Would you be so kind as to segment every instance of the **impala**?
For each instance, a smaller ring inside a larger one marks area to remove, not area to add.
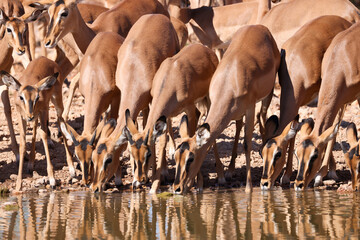
[[[41,57],[32,61],[24,71],[19,81],[3,70],[0,75],[3,82],[9,87],[15,91],[14,97],[17,110],[21,116],[20,127],[20,159],[19,170],[16,185],[16,191],[20,190],[22,185],[22,177],[24,158],[26,151],[26,126],[28,121],[33,127],[32,144],[28,166],[29,173],[33,171],[35,156],[35,144],[38,121],[40,121],[40,135],[44,146],[47,164],[47,171],[51,188],[55,188],[55,180],[53,172],[53,167],[51,163],[48,145],[47,124],[50,99],[55,106],[58,118],[60,120],[63,108],[62,97],[62,85],[64,78],[60,73],[60,68],[58,64],[44,57]],[[75,171],[66,141],[64,141],[68,166],[71,176],[75,176]]]
[[[294,35],[294,33],[306,23],[320,16],[327,15],[336,15],[342,17],[352,23],[359,21],[360,17],[360,12],[349,0],[319,0],[315,1],[311,0],[296,0],[292,1],[287,1],[274,7],[264,16],[260,22],[264,26],[268,27],[275,39],[279,48],[282,48],[284,42]]]
[[[120,35],[110,32],[106,32],[98,34],[90,44],[84,56],[80,65],[80,74],[79,87],[80,93],[85,97],[84,116],[84,125],[82,134],[78,135],[67,123],[66,127],[62,127],[62,132],[67,132],[66,136],[68,140],[72,141],[75,146],[75,155],[80,162],[83,176],[82,180],[84,184],[88,184],[90,180],[90,174],[91,158],[92,152],[96,144],[94,131],[99,122],[100,116],[111,104],[111,109],[110,118],[117,118],[120,101],[120,91],[116,86],[115,77],[116,69],[118,61],[117,52],[124,40]]]
[[[360,161],[359,144],[359,140],[358,138],[356,125],[354,123],[350,123],[347,128],[346,132],[347,138],[347,140],[350,146],[350,150],[346,150],[342,143],[341,145],[344,153],[345,159],[345,161],[348,166],[349,167],[352,179],[352,187],[354,191],[359,191],[360,189]]]
[[[246,121],[245,126],[245,149],[247,178],[246,183],[246,191],[251,191],[252,187],[250,167],[250,154],[252,143],[252,135],[254,127],[255,109],[255,103],[261,100],[267,102],[272,95],[276,74],[278,70],[280,62],[280,54],[275,42],[267,28],[260,25],[251,25],[240,28],[235,34],[229,47],[214,74],[210,84],[209,93],[211,104],[207,118],[205,123],[198,128],[194,136],[186,140],[189,147],[187,152],[193,154],[192,160],[185,165],[185,171],[183,170],[184,166],[177,166],[176,172],[181,172],[180,178],[173,187],[175,193],[181,193],[185,192],[192,182],[194,178],[198,173],[206,155],[209,145],[214,142],[227,125],[232,119],[241,120],[245,114]],[[181,156],[181,153],[175,153],[175,156]],[[177,151],[181,151],[180,147]]]
[[[117,168],[119,162],[118,158],[121,152],[125,149],[126,145],[117,143],[125,125],[125,118],[124,114],[127,108],[130,110],[130,118],[135,120],[141,110],[147,109],[152,98],[150,93],[154,76],[160,65],[167,57],[171,57],[179,51],[178,40],[173,26],[170,21],[166,16],[158,14],[150,14],[141,17],[130,31],[123,44],[118,51],[118,62],[116,72],[116,86],[120,89],[121,95],[121,100],[116,128],[110,136],[106,138],[100,138],[92,155],[92,161],[94,161],[94,166],[99,166],[95,171],[94,180],[91,188],[95,191],[102,191],[103,186],[108,178],[99,176],[112,176]],[[155,167],[153,164],[153,176],[155,176]]]
[[[171,118],[183,112],[188,114],[191,128],[190,133],[194,134],[198,120],[196,114],[196,102],[205,105],[211,78],[218,64],[217,58],[213,51],[202,45],[198,44],[194,44],[186,47],[174,56],[166,59],[161,65],[154,78],[151,91],[152,101],[147,123],[143,131],[140,133],[130,118],[130,113],[126,113],[126,125],[120,138],[124,141],[128,141],[130,146],[130,151],[133,161],[133,186],[136,187],[147,182],[148,170],[152,163],[150,157],[156,158],[155,149],[155,141],[160,136],[160,155],[159,159],[160,165],[157,169],[156,176],[153,176],[153,182],[151,192],[156,192],[159,186],[160,175],[167,176],[166,157],[165,149],[167,140],[166,138],[167,122],[171,123]],[[219,160],[215,166],[222,171],[222,165]],[[171,124],[168,129],[172,132]],[[222,172],[219,178],[224,177]],[[124,144],[120,140],[119,145]]]
[[[281,184],[286,184],[290,183],[290,177],[292,173],[292,167],[293,151],[298,119],[290,123],[296,116],[300,107],[313,101],[317,96],[321,82],[321,64],[325,52],[334,37],[339,33],[350,27],[351,23],[340,17],[331,15],[317,18],[309,22],[302,27],[288,40],[283,45],[283,53],[281,63],[279,70],[279,81],[281,86],[280,109],[280,122],[276,116],[269,118],[265,125],[267,130],[266,139],[262,149],[262,157],[264,161],[263,172],[261,183],[262,189],[267,189],[272,187],[275,181],[281,172],[285,163],[287,161],[286,170],[281,179]],[[288,148],[288,159],[286,160],[286,154]]]
[[[356,73],[360,70],[360,66],[357,57],[360,52],[360,45],[356,40],[360,32],[360,24],[356,23],[346,30],[338,34],[333,40],[325,53],[322,64],[322,82],[319,92],[318,105],[315,124],[311,134],[309,129],[306,134],[301,134],[301,142],[296,151],[297,157],[299,161],[299,171],[295,181],[295,189],[301,190],[307,187],[311,180],[315,178],[315,182],[314,186],[319,186],[322,182],[322,178],[327,174],[329,163],[335,165],[335,161],[330,161],[334,141],[330,142],[326,148],[326,143],[335,137],[344,112],[346,104],[359,98],[360,85],[360,81]],[[337,166],[330,166],[329,177],[336,177],[335,170]],[[326,152],[323,161],[322,159],[325,148]]]

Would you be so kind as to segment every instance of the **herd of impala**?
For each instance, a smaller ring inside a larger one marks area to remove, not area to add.
[[[360,35],[360,11],[347,0],[288,0],[274,3],[269,0],[255,0],[214,7],[210,6],[190,8],[187,0],[120,0],[116,3],[103,0],[104,7],[72,0],[2,0],[0,4],[0,60],[1,98],[10,131],[12,150],[19,162],[16,190],[21,190],[25,154],[27,123],[33,126],[31,149],[27,169],[31,173],[34,167],[36,131],[40,120],[40,136],[44,145],[50,187],[56,186],[48,145],[49,139],[48,121],[50,100],[55,106],[59,128],[62,133],[70,175],[76,177],[72,154],[67,144],[71,142],[74,146],[74,154],[81,166],[83,184],[89,186],[94,192],[103,191],[105,185],[115,174],[115,185],[122,185],[121,164],[122,154],[128,147],[133,177],[132,187],[136,188],[148,182],[151,167],[151,193],[157,192],[163,179],[167,177],[166,147],[169,133],[169,156],[174,158],[176,166],[173,188],[174,193],[184,193],[197,181],[198,188],[202,190],[203,180],[200,169],[209,149],[214,149],[218,182],[222,184],[234,174],[240,130],[245,125],[244,147],[246,160],[246,191],[252,191],[250,157],[255,120],[259,123],[262,140],[261,156],[264,164],[260,186],[264,190],[270,189],[286,165],[280,184],[289,184],[294,153],[298,161],[298,170],[294,185],[296,190],[303,190],[315,179],[314,186],[320,186],[325,175],[336,179],[336,167],[332,151],[346,105],[360,97],[360,44],[357,39]],[[342,144],[346,162],[351,172],[353,190],[360,190],[360,156],[356,126],[351,122],[346,131],[350,149]],[[236,132],[230,165],[226,174],[217,150],[216,140],[232,119],[236,121]],[[82,134],[77,133],[67,121],[72,98],[77,87],[84,98],[84,125]],[[280,115],[266,119],[277,76],[281,87]],[[16,108],[21,117],[20,126],[20,146],[17,145],[12,120],[8,89],[12,89]],[[311,119],[299,121],[298,109],[318,98],[316,122]],[[25,69],[18,80],[8,73],[14,62],[13,54],[23,55]],[[65,107],[63,103],[62,86],[66,77],[79,63],[78,72],[73,78]],[[180,143],[176,148],[171,119],[184,111],[182,119],[179,127]],[[35,58],[36,39],[41,39],[42,57]],[[54,61],[47,58],[46,48],[56,48]],[[137,117],[142,112],[143,119],[142,130],[138,130]],[[295,136],[299,130],[300,142],[295,149]],[[256,102],[261,102],[260,111],[256,113]],[[155,144],[159,144],[159,154],[155,153]],[[35,22],[42,30],[34,31]],[[197,1],[190,1],[191,5],[202,4]],[[196,43],[187,44],[188,39]]]

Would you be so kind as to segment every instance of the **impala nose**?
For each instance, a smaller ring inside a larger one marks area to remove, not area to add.
[[[23,55],[25,52],[25,48],[21,49],[22,48],[18,48],[18,50],[17,54],[19,55]]]
[[[45,43],[45,47],[49,47],[47,48],[51,47],[51,40],[49,40]]]

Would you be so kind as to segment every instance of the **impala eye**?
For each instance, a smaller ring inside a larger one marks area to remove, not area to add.
[[[64,18],[68,16],[68,12],[66,11],[62,13],[61,12],[61,17]]]
[[[23,101],[24,101],[23,97],[21,96],[19,96],[20,100]]]
[[[9,28],[6,29],[9,34],[13,31]]]

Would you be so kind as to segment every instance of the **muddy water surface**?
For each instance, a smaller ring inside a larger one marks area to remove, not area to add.
[[[289,190],[276,190],[263,193],[258,189],[254,189],[253,194],[246,194],[242,189],[215,191],[207,190],[201,194],[188,194],[184,196],[171,196],[164,194],[154,196],[144,192],[125,192],[114,194],[94,194],[86,192],[54,193],[12,196],[0,198],[0,239],[123,239],[232,239],[289,238],[350,239],[358,239],[360,224],[360,194],[339,194],[334,191],[317,191],[311,190],[299,193]]]

